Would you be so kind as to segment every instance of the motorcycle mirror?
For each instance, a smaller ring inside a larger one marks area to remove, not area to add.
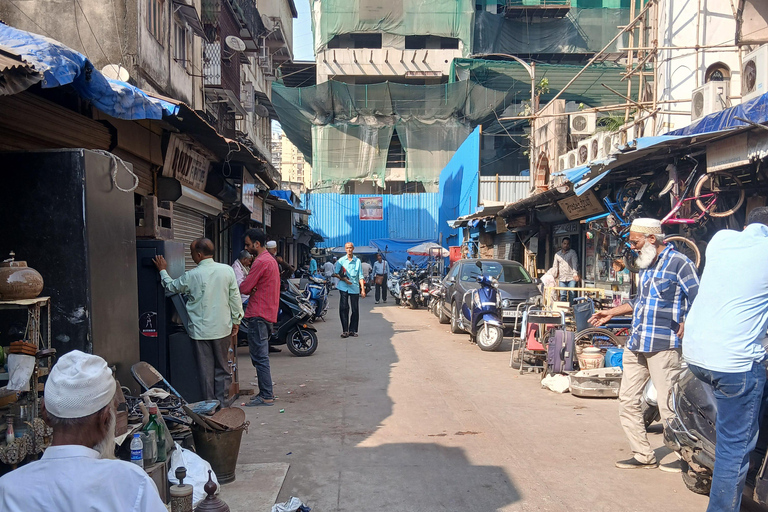
[[[476,266],[480,269],[482,270],[482,262],[479,260],[476,261]]]

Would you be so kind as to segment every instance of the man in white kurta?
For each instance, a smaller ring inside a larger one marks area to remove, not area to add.
[[[115,406],[113,402],[116,389],[115,381],[104,359],[78,351],[73,351],[62,356],[53,368],[46,384],[43,417],[53,429],[53,442],[39,461],[32,462],[0,477],[0,512],[80,512],[84,511],[167,512],[154,483],[142,468],[134,464],[114,459],[114,446]]]

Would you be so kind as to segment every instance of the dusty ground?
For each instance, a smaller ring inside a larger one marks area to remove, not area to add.
[[[245,408],[252,426],[242,443],[239,464],[286,463],[291,464],[279,495],[279,502],[297,495],[316,512],[337,511],[559,511],[704,511],[707,499],[687,491],[679,475],[653,470],[617,470],[613,461],[629,457],[628,447],[618,422],[616,401],[559,395],[540,389],[538,375],[522,375],[509,368],[508,341],[499,352],[485,353],[469,343],[466,335],[453,335],[427,311],[402,310],[391,303],[374,305],[372,298],[362,299],[360,338],[340,339],[336,306],[337,293],[332,294],[333,307],[326,323],[318,322],[320,345],[315,355],[297,359],[285,349],[272,357],[272,369],[278,403],[272,408]],[[256,379],[245,349],[240,349],[241,386]],[[665,455],[659,425],[650,437],[660,458]]]

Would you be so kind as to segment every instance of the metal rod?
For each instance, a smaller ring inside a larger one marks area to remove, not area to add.
[[[635,105],[640,109],[648,110],[643,106],[643,105],[636,101],[616,91],[610,87],[603,83],[601,83],[601,86],[607,89],[611,92],[622,98]]]

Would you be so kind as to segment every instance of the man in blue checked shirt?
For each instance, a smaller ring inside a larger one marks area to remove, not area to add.
[[[623,355],[624,368],[619,396],[620,422],[628,438],[634,456],[629,459],[616,462],[616,467],[623,469],[655,468],[659,466],[647,437],[641,407],[642,394],[649,375],[658,391],[658,405],[663,424],[674,416],[667,406],[667,398],[673,384],[680,374],[681,350],[685,318],[698,292],[699,282],[695,266],[692,261],[669,245],[664,244],[660,220],[643,218],[634,220],[630,228],[629,242],[638,254],[636,262],[641,269],[637,296],[632,301],[609,310],[596,312],[588,321],[594,326],[603,325],[613,317],[633,313],[632,332]],[[660,469],[670,472],[680,472],[679,460],[662,465]]]

